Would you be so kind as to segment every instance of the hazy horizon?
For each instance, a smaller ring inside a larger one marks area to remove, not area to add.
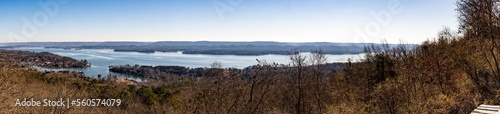
[[[338,42],[320,41],[306,41],[302,42],[298,41],[292,41],[288,42],[282,41],[210,41],[204,40],[188,41],[184,41],[180,40],[178,41],[29,41],[11,42],[0,42],[0,44],[17,43],[55,43],[74,42],[87,42],[91,43],[93,42],[97,43],[104,42],[142,42],[146,43],[165,42],[267,42],[286,43],[345,43],[347,44],[352,43],[356,44],[357,43],[370,43],[381,44],[385,42]],[[400,44],[398,43],[388,43],[391,44]],[[403,42],[403,43],[408,44],[407,42]],[[411,44],[417,44],[415,43],[408,43]]]
[[[0,26],[0,43],[15,42],[101,42],[110,41],[145,42],[168,41],[219,41],[242,42],[262,41],[289,42],[295,43],[304,42],[365,43],[379,43],[384,39],[390,43],[397,43],[401,41],[408,43],[419,43],[428,39],[434,38],[439,30],[446,26],[454,30],[458,24],[456,20],[455,1],[451,0],[442,0],[438,1],[428,0],[413,1],[409,0],[354,1],[348,0],[317,0],[313,1],[293,0],[193,0],[150,0],[146,1],[126,0],[119,1],[109,0],[47,0],[25,1],[0,0]]]

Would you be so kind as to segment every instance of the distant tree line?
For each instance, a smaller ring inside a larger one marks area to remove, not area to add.
[[[4,46],[4,48],[20,47],[29,46],[27,47],[38,46],[49,48],[76,49],[112,49],[118,52],[131,52],[154,53],[155,51],[162,52],[176,52],[180,51],[186,54],[200,54],[223,55],[261,55],[272,54],[287,55],[289,50],[294,49],[300,52],[311,52],[316,49],[321,48],[324,54],[356,54],[363,53],[364,46],[371,45],[382,45],[380,44],[350,43],[331,43],[323,42],[301,43],[292,43],[270,42],[210,42],[155,42],[151,43],[143,42],[94,42],[84,43],[86,42],[78,43],[66,43],[69,45],[64,45],[64,43],[38,42],[16,43],[8,44],[8,46]]]

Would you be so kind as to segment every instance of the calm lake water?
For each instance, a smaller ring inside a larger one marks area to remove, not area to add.
[[[95,77],[100,74],[106,78],[109,74],[116,75],[116,73],[110,73],[108,70],[108,66],[113,65],[123,65],[128,64],[133,65],[137,64],[142,65],[150,65],[155,66],[159,65],[172,66],[184,66],[192,68],[201,67],[210,67],[210,63],[217,61],[222,63],[223,67],[245,68],[245,67],[257,64],[259,63],[255,59],[264,60],[269,63],[275,62],[282,64],[289,64],[290,62],[287,55],[272,55],[250,56],[228,55],[215,55],[193,54],[182,54],[181,52],[173,53],[165,53],[161,52],[151,53],[127,52],[115,52],[111,49],[83,49],[79,50],[51,49],[46,49],[42,47],[27,47],[23,48],[14,48],[10,50],[19,50],[39,52],[49,52],[63,56],[71,57],[80,60],[86,59],[91,63],[91,67],[87,68],[65,69],[50,69],[44,68],[41,70],[63,70],[80,71],[84,72],[86,76]],[[346,62],[349,57],[354,61],[358,60],[363,57],[363,54],[347,54],[345,55],[326,55],[329,62]],[[307,55],[311,53],[302,53],[301,54]]]

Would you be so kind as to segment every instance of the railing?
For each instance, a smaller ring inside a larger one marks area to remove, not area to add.
[[[500,105],[489,105],[481,104],[481,105],[472,111],[471,114],[500,114]]]

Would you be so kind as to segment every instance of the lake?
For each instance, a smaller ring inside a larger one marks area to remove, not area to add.
[[[110,73],[108,70],[108,66],[113,65],[123,65],[128,64],[133,65],[137,64],[142,65],[148,65],[155,66],[159,65],[170,66],[183,66],[192,68],[201,67],[210,67],[210,64],[216,61],[221,62],[224,67],[245,68],[245,67],[254,65],[259,63],[255,59],[264,60],[269,63],[289,64],[291,62],[287,55],[269,55],[251,56],[229,55],[215,55],[193,54],[182,54],[181,52],[171,53],[158,52],[154,53],[124,52],[115,52],[111,49],[86,49],[76,50],[60,49],[37,47],[23,47],[21,48],[13,48],[9,50],[19,50],[39,52],[48,52],[60,55],[74,58],[78,60],[86,60],[91,63],[91,67],[87,68],[56,69],[41,68],[43,70],[59,70],[82,71],[87,76],[96,78],[100,73],[104,78],[110,75],[122,75],[114,73]],[[333,55],[326,54],[329,62],[346,62],[349,57],[354,61],[361,59],[365,54],[355,54]],[[300,53],[308,56],[311,53]]]

